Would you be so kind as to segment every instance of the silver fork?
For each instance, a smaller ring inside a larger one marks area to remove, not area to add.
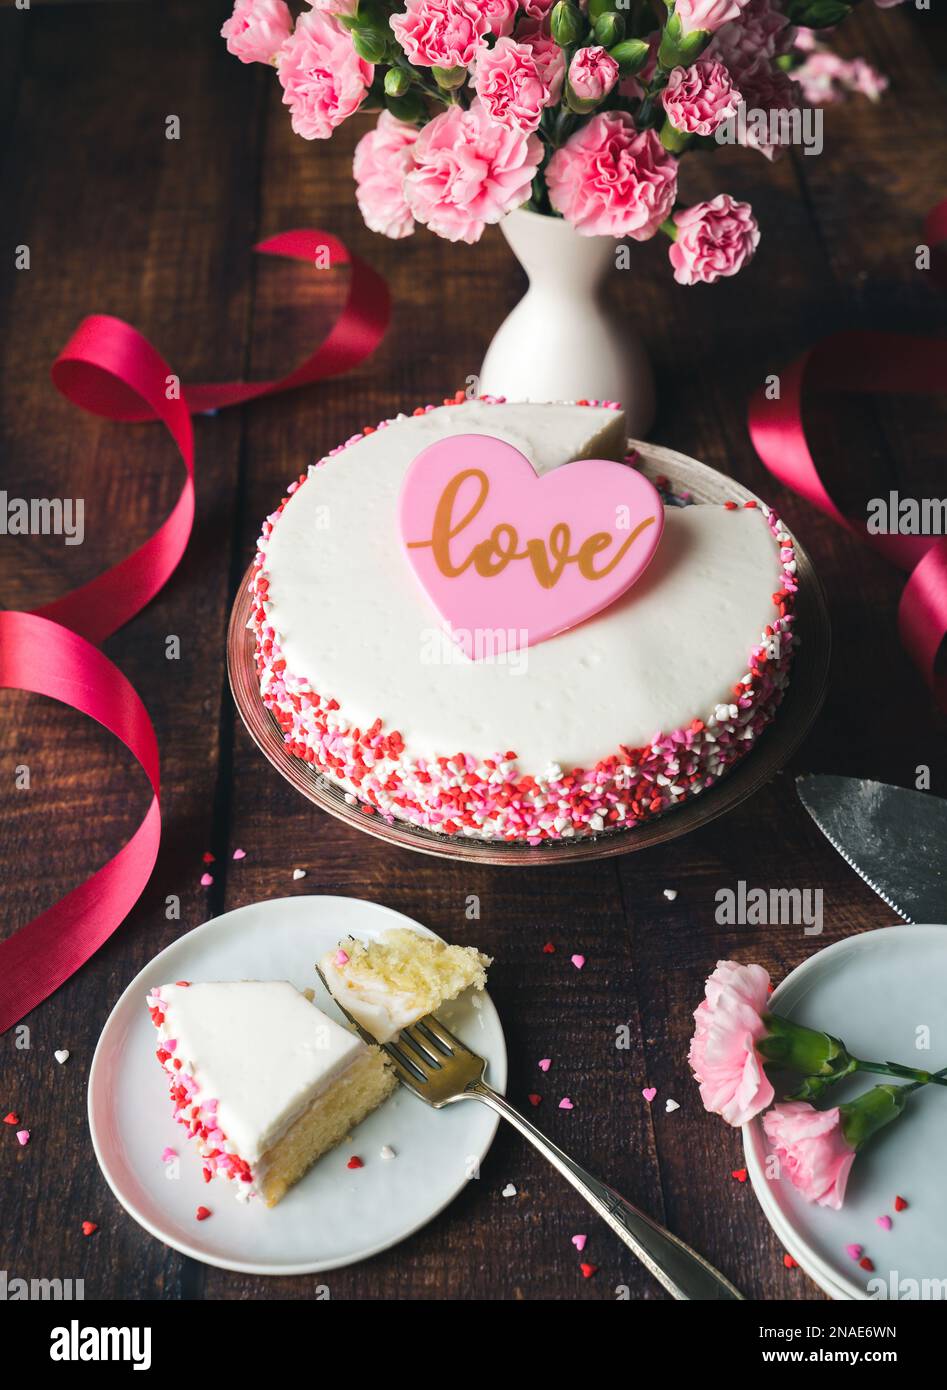
[[[472,1051],[431,1014],[400,1033],[396,1041],[382,1046],[402,1084],[435,1109],[466,1099],[481,1101],[511,1123],[559,1170],[676,1300],[743,1300],[739,1291],[700,1255],[575,1162],[484,1081],[486,1061]],[[378,1046],[375,1040],[336,999],[337,1005],[367,1043]],[[320,969],[322,984],[328,987]]]

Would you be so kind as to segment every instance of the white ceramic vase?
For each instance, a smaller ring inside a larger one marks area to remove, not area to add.
[[[542,401],[592,399],[620,401],[626,412],[630,436],[646,438],[654,416],[654,385],[650,364],[638,333],[606,302],[606,279],[614,271],[617,242],[611,237],[583,237],[565,220],[517,208],[499,223],[504,236],[529,278],[529,289],[494,335],[480,372],[480,390],[512,400]]]

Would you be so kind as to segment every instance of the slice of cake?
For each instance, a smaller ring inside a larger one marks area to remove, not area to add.
[[[175,1116],[195,1141],[202,1157],[205,1180],[220,1176],[235,1183],[238,1196],[260,1195],[269,1207],[275,1205],[320,1156],[335,1146],[392,1091],[396,1083],[380,1051],[369,1047],[320,1011],[307,996],[287,982],[180,983],[155,988],[146,1001],[160,1038],[156,1056],[167,1074]]]
[[[493,961],[476,949],[449,944],[407,928],[391,928],[376,941],[365,942],[349,937],[318,963],[332,995],[380,1044],[394,1039],[400,1031],[454,999],[467,989],[483,990],[486,980],[486,969]]]

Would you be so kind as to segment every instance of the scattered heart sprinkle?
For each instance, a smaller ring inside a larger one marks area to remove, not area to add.
[[[886,1214],[876,1218],[876,1224],[881,1228],[887,1231],[891,1230],[893,1225],[892,1218]]]
[[[232,859],[236,861],[243,860],[246,856],[246,852],[242,848],[238,848],[233,851]]]
[[[95,1233],[98,1229],[98,1225],[96,1223],[86,1220],[81,1223],[82,1234],[86,1237],[88,1237]]]
[[[538,1062],[539,1069],[544,1072],[548,1072],[551,1065],[551,1058],[543,1058]]]
[[[335,958],[335,964],[338,966],[343,966],[348,963],[350,958],[344,950],[340,948],[337,952]]]
[[[348,1159],[347,1166],[348,1169],[359,1169],[364,1167],[364,1161],[359,1157],[354,1155]]]
[[[678,895],[678,890],[667,888],[663,890],[663,895],[667,900],[672,902],[675,901]]]
[[[561,1099],[559,1103],[559,1108],[562,1110],[570,1110],[574,1109],[572,1100],[567,1096]]]
[[[573,954],[570,959],[572,964],[574,965],[576,969],[581,970],[584,966],[586,962],[585,956],[580,954]]]
[[[587,1279],[591,1278],[597,1271],[598,1267],[594,1265],[586,1263],[580,1263],[580,1269],[584,1278]]]
[[[646,1102],[650,1104],[654,1099],[657,1093],[657,1089],[654,1087],[646,1087],[642,1089],[641,1093]]]
[[[211,1210],[205,1206],[201,1205],[196,1210],[195,1216],[198,1221],[203,1221],[210,1217],[212,1214]]]
[[[21,1146],[26,1146],[30,1140],[30,1131],[23,1129],[16,1132],[16,1138]]]
[[[588,1238],[586,1234],[576,1234],[571,1238],[571,1242],[575,1247],[580,1254],[584,1249]]]
[[[855,1261],[859,1261],[863,1253],[863,1246],[859,1244],[850,1244],[845,1247],[846,1252],[851,1259]]]
[[[798,1267],[797,1262],[790,1254],[784,1252],[783,1259],[783,1263],[786,1268],[790,1269]]]
[[[215,857],[212,852],[206,851],[202,856],[202,862],[209,865],[215,861]]]
[[[517,1196],[517,1188],[511,1183],[507,1183],[501,1192],[501,1196],[505,1198],[511,1198]]]
[[[61,1065],[65,1063],[70,1058],[70,1053],[68,1049],[59,1049],[54,1052],[54,1059]]]
[[[18,1124],[19,1122],[19,1115],[15,1112],[9,1112],[4,1118],[4,1123],[11,1125]]]
[[[167,1147],[162,1151],[161,1159],[162,1163],[167,1163],[176,1160],[179,1156],[177,1151],[171,1147]]]
[[[552,942],[548,942],[544,944],[542,949],[544,954],[551,954],[555,953],[556,948]]]
[[[899,1195],[894,1198],[894,1208],[896,1212],[900,1212],[908,1208],[908,1202],[902,1197]]]
[[[748,1173],[746,1168],[736,1169],[731,1171],[731,1177],[735,1179],[742,1184],[747,1181]]]
[[[298,868],[293,870],[292,875],[293,880],[300,880],[306,877],[306,871]]]
[[[532,1106],[538,1106],[541,1102],[542,1097],[538,1094],[534,1093],[530,1093],[527,1098]]]
[[[200,881],[200,885],[204,887],[212,886],[214,882],[213,876],[210,873],[206,872],[201,875]]]
[[[394,1160],[397,1156],[396,1151],[391,1146],[386,1144],[380,1149],[380,1156],[382,1160],[389,1161]]]
[[[868,1272],[873,1272],[875,1267],[872,1260],[868,1257],[864,1257],[859,1260],[859,1264],[862,1269]]]
[[[671,1113],[679,1109],[680,1107],[679,1103],[669,1097],[665,1103],[665,1109],[666,1113]]]

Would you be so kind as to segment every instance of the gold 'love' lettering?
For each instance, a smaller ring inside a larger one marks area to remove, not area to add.
[[[498,523],[487,538],[472,545],[464,558],[457,563],[451,557],[451,542],[471,525],[487,501],[490,485],[487,474],[479,469],[468,469],[456,474],[443,490],[435,511],[431,537],[425,540],[408,542],[409,549],[431,547],[436,565],[444,577],[460,577],[471,565],[482,578],[491,578],[500,574],[513,560],[528,560],[541,587],[551,590],[558,582],[568,564],[575,564],[585,580],[596,581],[613,572],[637,538],[657,520],[654,516],[647,517],[632,530],[602,568],[595,569],[595,559],[615,543],[615,537],[608,531],[594,532],[574,549],[568,522],[557,522],[551,528],[547,539],[532,538],[525,541],[521,550],[517,529],[510,523]],[[454,512],[459,492],[468,479],[477,482],[477,495],[463,516],[455,521]]]

